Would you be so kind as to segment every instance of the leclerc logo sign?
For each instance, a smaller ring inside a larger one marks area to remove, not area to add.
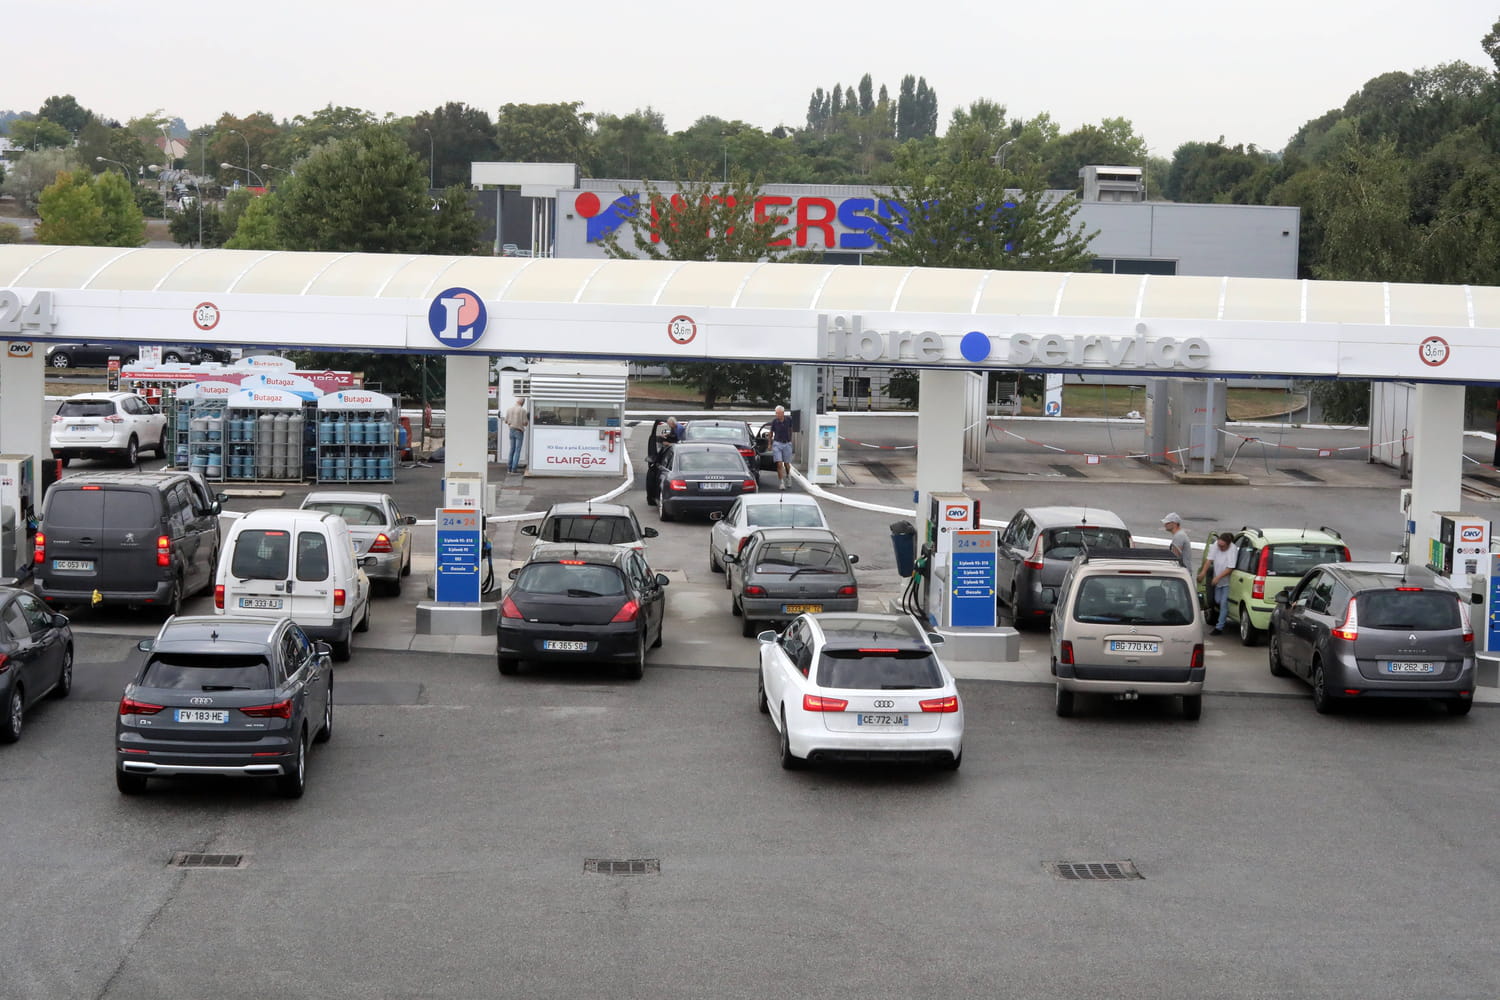
[[[472,346],[480,340],[487,326],[487,311],[482,299],[471,290],[459,287],[454,287],[443,291],[433,300],[429,308],[428,321],[430,331],[439,342],[448,347],[465,348]]]

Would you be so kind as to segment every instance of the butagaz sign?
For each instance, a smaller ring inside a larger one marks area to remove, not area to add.
[[[992,336],[980,331],[969,331],[958,338],[958,355],[952,355],[943,334],[929,330],[879,330],[866,326],[862,315],[817,317],[817,354],[819,360],[900,364],[938,364],[964,362],[997,366],[1052,368],[1145,368],[1201,370],[1208,366],[1211,351],[1205,338],[1150,337],[1143,333],[1126,336],[1043,334],[1018,333],[1007,336]]]

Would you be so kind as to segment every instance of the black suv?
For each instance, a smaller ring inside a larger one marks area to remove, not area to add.
[[[202,480],[189,472],[120,472],[68,478],[53,484],[46,493],[40,530],[35,534],[34,591],[50,605],[121,605],[133,608],[159,608],[166,614],[179,613],[183,599],[213,586],[220,545],[218,516],[223,495],[211,495]]]
[[[116,779],[120,793],[131,795],[145,791],[148,778],[210,775],[275,778],[279,793],[295,799],[304,793],[308,743],[328,741],[333,727],[333,675],[328,644],[311,641],[291,619],[242,618],[231,616],[200,616],[169,619],[154,640],[143,640],[136,647],[148,655],[120,699],[116,730]]]
[[[1452,715],[1466,715],[1472,707],[1475,678],[1474,636],[1467,602],[1428,569],[1400,564],[1330,563],[1312,568],[1295,587],[1277,593],[1268,636],[1269,671],[1276,676],[1296,675],[1310,682],[1315,710],[1325,715],[1351,700],[1373,698],[1425,698],[1441,700]]]

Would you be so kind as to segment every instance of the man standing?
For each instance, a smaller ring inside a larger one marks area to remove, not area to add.
[[[505,412],[504,421],[509,433],[508,472],[513,473],[518,471],[524,438],[529,420],[524,397],[515,399],[513,406]]]
[[[1234,535],[1223,531],[1209,548],[1208,556],[1198,574],[1199,579],[1207,582],[1218,609],[1217,623],[1211,631],[1211,635],[1221,635],[1227,620],[1229,580],[1235,565],[1238,549],[1232,545]]]
[[[785,490],[792,460],[792,421],[787,417],[784,406],[778,405],[770,425],[772,457],[777,469],[780,490]]]
[[[1174,512],[1163,516],[1161,523],[1171,536],[1170,547],[1171,554],[1186,568],[1191,569],[1190,563],[1191,555],[1191,543],[1188,535],[1182,527],[1179,515]]]

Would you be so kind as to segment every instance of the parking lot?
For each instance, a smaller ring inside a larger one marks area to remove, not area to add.
[[[639,683],[603,667],[544,668],[499,678],[491,638],[412,635],[433,543],[425,532],[403,595],[376,599],[373,624],[336,672],[337,736],[311,754],[306,798],[282,802],[254,782],[155,783],[144,798],[121,798],[110,780],[113,708],[151,622],[117,610],[77,614],[78,657],[73,695],[32,710],[24,738],[3,757],[7,959],[0,997],[262,996],[267,990],[324,997],[697,997],[998,996],[1033,997],[1496,996],[1500,984],[1484,931],[1500,918],[1494,895],[1499,714],[1487,706],[1458,719],[1424,704],[1376,703],[1330,719],[1315,715],[1300,682],[1269,677],[1264,647],[1244,648],[1230,634],[1211,640],[1203,720],[1189,725],[1162,704],[1100,702],[1071,721],[1053,716],[1043,633],[1024,633],[1019,664],[955,663],[968,718],[963,771],[849,766],[782,772],[771,725],[754,708],[755,641],[741,637],[720,577],[708,571],[705,522],[658,524],[637,483],[622,497],[662,532],[647,548],[653,568],[668,574],[668,632]],[[1344,461],[1318,485],[1255,476],[1246,487],[1176,487],[1152,469],[1080,466],[1084,479],[1044,471],[1058,461],[1016,449],[968,485],[996,519],[1029,502],[1086,502],[1117,511],[1139,535],[1155,535],[1163,512],[1177,509],[1197,539],[1222,523],[1338,524],[1358,557],[1384,558],[1397,539],[1393,473]],[[858,565],[862,602],[876,607],[899,595],[885,514],[823,504]],[[508,478],[501,514],[600,493],[612,483]],[[911,504],[900,453],[872,449],[885,472],[837,492],[868,503]],[[1130,860],[1145,878],[1105,883],[1061,880],[1045,864]],[[407,511],[430,517],[442,469],[405,469],[394,491]],[[243,867],[214,872],[168,868],[174,851],[243,854]],[[531,543],[507,521],[494,533],[497,578]],[[586,860],[658,860],[659,874],[586,874]],[[899,442],[904,431],[890,420],[868,418],[845,432],[873,444]]]

